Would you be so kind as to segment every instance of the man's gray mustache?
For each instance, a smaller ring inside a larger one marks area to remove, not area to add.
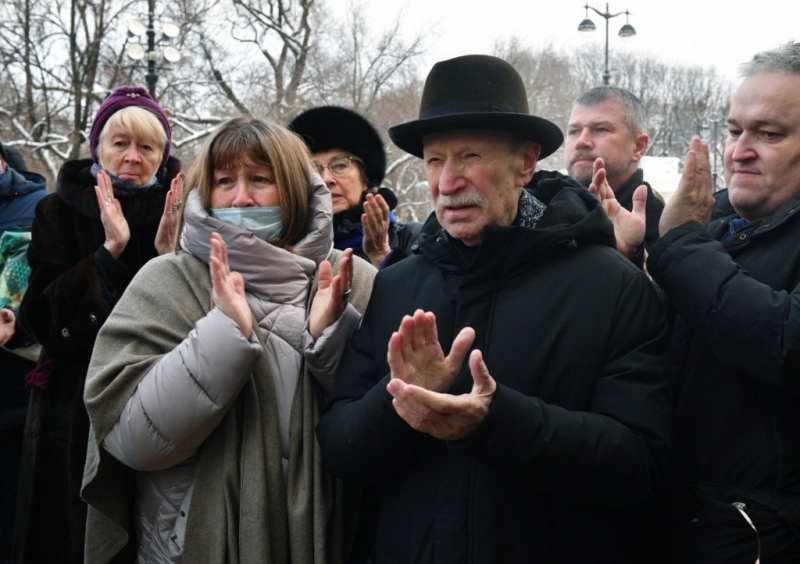
[[[439,195],[436,202],[436,211],[440,212],[447,207],[456,207],[471,206],[486,207],[486,203],[484,198],[480,192],[475,192],[465,195]]]

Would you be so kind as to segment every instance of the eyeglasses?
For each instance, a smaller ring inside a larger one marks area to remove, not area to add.
[[[323,171],[327,168],[333,175],[339,177],[347,175],[350,171],[352,166],[350,161],[354,161],[362,164],[361,160],[355,157],[349,156],[335,158],[329,161],[327,165],[325,166],[314,163],[315,168],[322,177]]]

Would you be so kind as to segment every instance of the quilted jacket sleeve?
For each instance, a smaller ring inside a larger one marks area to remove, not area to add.
[[[370,297],[376,270],[371,264],[353,255],[353,277],[349,302],[341,317],[334,323],[325,329],[316,343],[308,332],[308,322],[306,322],[304,333],[304,355],[309,371],[325,392],[331,393],[342,355],[349,339],[359,324]],[[342,252],[335,250],[329,258],[337,275]],[[314,283],[310,300],[314,299],[318,282]]]
[[[236,323],[215,307],[208,315],[199,321],[186,339],[154,365],[141,381],[126,405],[118,422],[104,440],[103,445],[106,450],[129,467],[141,471],[152,471],[168,468],[190,457],[217,426],[249,377],[256,362],[261,356],[262,348],[253,333],[250,340],[245,339]]]
[[[360,322],[361,316],[352,305],[348,304],[341,317],[324,330],[320,338],[315,341],[308,331],[307,322],[304,333],[304,355],[309,370],[323,390],[328,394],[332,390],[341,357],[348,340]]]

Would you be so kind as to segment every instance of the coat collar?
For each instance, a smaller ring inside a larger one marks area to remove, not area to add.
[[[640,185],[645,184],[650,188],[650,185],[645,182],[642,169],[637,169],[625,183],[615,192],[615,196],[620,205],[627,209],[630,209],[634,192]]]
[[[725,247],[730,250],[746,245],[752,237],[778,228],[788,221],[797,221],[796,217],[800,216],[800,193],[796,195],[782,205],[773,215],[750,222],[740,232],[738,236],[728,238],[725,242]],[[712,215],[712,219],[707,228],[707,233],[718,240],[728,227],[729,222],[738,215],[729,200],[728,190],[724,190],[715,194],[716,202]]]
[[[6,172],[0,175],[0,199],[13,198],[26,195],[46,188],[46,182],[43,176],[34,173],[25,171],[21,172],[17,171],[10,166],[7,166]]]
[[[472,266],[483,262],[495,264],[499,261],[509,262],[513,270],[530,268],[535,262],[530,259],[546,251],[558,248],[573,249],[589,245],[602,245],[616,248],[616,243],[612,225],[596,197],[569,177],[556,173],[544,172],[536,176],[526,189],[547,207],[533,230],[517,224],[507,227],[486,227],[484,237]],[[433,212],[423,227],[420,243],[420,251],[445,271],[463,271],[464,269],[449,247],[446,234]]]
[[[91,172],[91,167],[94,162],[90,159],[66,161],[59,171],[56,183],[56,193],[63,202],[84,216],[96,220],[100,221],[100,212],[94,188],[96,181]],[[131,225],[151,224],[158,223],[159,218],[163,211],[166,192],[172,180],[180,171],[181,164],[178,159],[170,156],[162,184],[167,188],[163,191],[151,191],[146,193],[118,196],[126,219]]]

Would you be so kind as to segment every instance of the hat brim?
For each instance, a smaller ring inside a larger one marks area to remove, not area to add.
[[[386,155],[383,141],[372,123],[359,113],[339,106],[319,106],[307,110],[298,115],[287,126],[300,136],[313,154],[335,149],[347,151],[362,160],[369,187],[377,187],[383,181],[386,171]]]
[[[419,158],[423,157],[422,138],[426,135],[447,131],[476,129],[507,132],[516,134],[527,140],[533,141],[541,145],[540,160],[552,154],[560,147],[564,139],[563,133],[557,125],[545,119],[535,116],[510,112],[476,112],[474,113],[460,113],[415,120],[389,128],[389,136],[399,148]]]

